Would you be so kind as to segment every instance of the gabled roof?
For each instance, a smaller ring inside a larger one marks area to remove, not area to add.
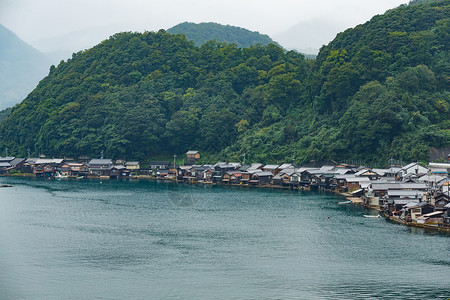
[[[333,167],[335,166],[330,166],[324,165],[326,166],[322,166],[320,169],[320,170],[325,171],[329,171],[335,168]]]
[[[199,151],[189,150],[191,151],[187,151],[186,154],[187,155],[194,155],[199,153]]]
[[[21,163],[25,161],[25,159],[23,158],[15,158],[14,160],[10,161],[11,166],[15,166],[14,167]]]
[[[369,169],[363,169],[359,171],[354,174],[356,177],[360,176],[368,172],[373,172]]]
[[[249,167],[252,169],[259,169],[263,167],[263,164],[259,163],[254,163]]]
[[[311,169],[307,170],[304,170],[307,172],[311,174],[317,175],[319,176],[324,173],[325,173],[325,171],[320,169]]]
[[[11,164],[8,162],[0,162],[0,167],[3,168],[7,168],[11,167]]]
[[[284,170],[282,169],[293,168],[293,165],[288,163],[285,163],[281,165],[277,168]]]
[[[414,190],[389,190],[388,189],[387,194],[389,197],[414,197],[419,198],[421,197],[423,193],[422,191]]]
[[[0,162],[9,162],[15,159],[15,157],[0,157]]]
[[[135,166],[139,165],[139,162],[137,161],[129,161],[124,164],[127,166]]]
[[[348,177],[344,179],[348,182],[359,182],[357,183],[366,182],[370,182],[370,179],[366,177]]]
[[[251,166],[249,165],[244,165],[240,167],[239,170],[244,171],[248,170]]]
[[[273,177],[274,180],[281,180],[282,179],[281,176],[283,174],[280,173]]]
[[[401,170],[407,170],[413,167],[418,166],[416,167],[421,167],[426,169],[427,168],[423,166],[416,162],[412,162],[414,163],[411,163],[401,168]]]
[[[282,169],[279,173],[280,175],[287,174],[289,175],[293,173],[294,172],[294,168],[285,168],[287,169]]]
[[[261,172],[257,172],[253,174],[256,175],[260,177],[267,176],[272,176],[274,175],[270,172],[266,171],[259,171]]]
[[[272,165],[268,164],[270,165],[266,165],[262,168],[264,169],[269,170],[274,170],[280,167],[278,166],[280,165]]]
[[[64,159],[40,159],[42,158],[35,160],[35,164],[59,164],[63,163]]]
[[[126,167],[122,165],[117,165],[109,167],[109,169],[114,169],[121,170],[126,169]]]
[[[90,160],[89,165],[111,165],[113,164],[111,159],[91,159],[91,162]]]

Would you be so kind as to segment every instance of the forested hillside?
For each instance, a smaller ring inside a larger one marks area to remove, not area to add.
[[[229,43],[234,43],[240,48],[246,48],[252,45],[267,45],[272,43],[276,44],[269,36],[238,27],[210,22],[195,24],[197,23],[184,22],[173,27],[167,30],[168,33],[175,34],[184,34],[188,40],[192,40],[198,46],[200,46],[211,40],[215,40],[216,42]]]
[[[72,58],[51,69],[49,74],[0,126],[0,149],[7,147],[13,155],[24,156],[29,147],[32,152],[55,156],[98,155],[103,149],[106,156],[117,158],[150,159],[194,149],[220,160],[239,160],[245,152],[247,160],[265,162],[294,159],[300,163],[309,161],[355,159],[381,163],[391,157],[405,160],[428,159],[429,147],[450,146],[450,62],[449,57],[450,5],[448,1],[400,7],[340,34],[327,46],[322,48],[316,61],[305,61],[302,55],[292,51],[287,52],[274,44],[241,48],[229,44],[210,42],[198,47],[181,35],[172,35],[164,31],[143,33],[119,33],[91,49],[74,54]]]

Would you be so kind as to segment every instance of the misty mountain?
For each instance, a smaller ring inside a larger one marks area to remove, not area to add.
[[[197,23],[184,22],[173,27],[167,30],[168,33],[173,34],[185,34],[186,38],[193,41],[198,46],[200,46],[211,40],[216,40],[217,42],[234,43],[240,48],[245,48],[254,45],[260,44],[264,46],[273,43],[279,45],[271,39],[268,35],[262,34],[242,28],[228,25],[223,25],[216,23],[208,22],[210,23],[203,23],[195,24]]]
[[[326,19],[316,19],[311,20],[298,23],[287,30],[272,36],[273,38],[288,49],[294,49],[300,52],[310,54],[317,54],[322,46],[327,44],[335,38],[338,33],[345,30],[345,25]]]
[[[0,24],[0,110],[14,105],[24,99],[36,86],[40,80],[48,74],[50,63],[45,55],[23,41],[16,35]]]

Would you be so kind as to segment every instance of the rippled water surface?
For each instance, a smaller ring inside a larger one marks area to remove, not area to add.
[[[359,207],[336,205],[342,198],[331,194],[212,186],[194,186],[160,182],[136,181],[58,181],[2,177],[0,182],[15,185],[11,188],[0,188],[0,295],[0,299],[359,299],[381,298],[390,299],[447,299],[450,295],[450,235],[406,227],[390,223],[383,219],[364,218],[363,214],[371,213]]]

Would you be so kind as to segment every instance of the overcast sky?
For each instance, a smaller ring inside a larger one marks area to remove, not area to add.
[[[14,32],[25,41],[32,44],[38,41],[69,34],[77,31],[100,27],[115,31],[155,31],[162,28],[167,29],[177,24],[185,21],[194,22],[214,22],[242,27],[272,36],[282,33],[298,23],[313,20],[327,20],[340,25],[340,30],[368,21],[372,16],[383,13],[387,10],[408,2],[407,0],[230,0],[127,0],[0,0],[0,23]]]

